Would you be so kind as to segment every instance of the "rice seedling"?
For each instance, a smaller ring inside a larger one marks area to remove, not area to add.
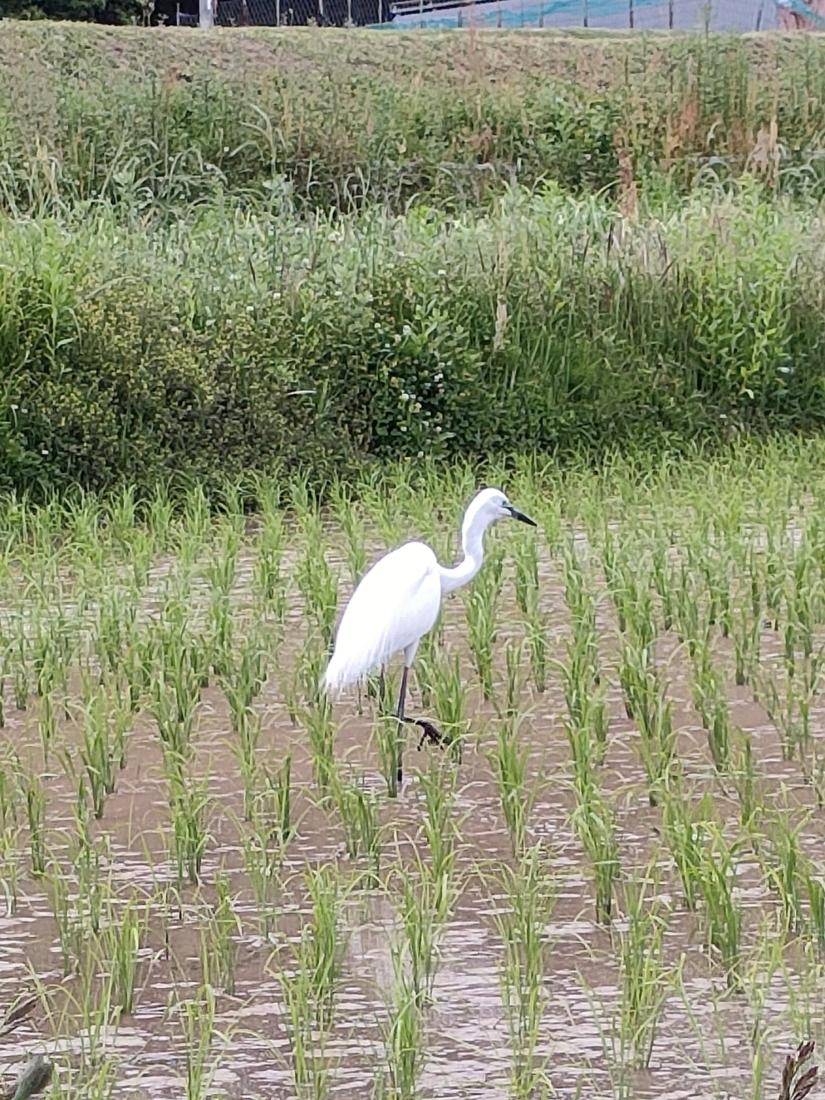
[[[302,710],[302,720],[307,736],[312,756],[313,775],[314,781],[322,798],[326,799],[329,795],[335,772],[335,762],[334,751],[336,730],[332,718],[332,706],[328,696],[324,695],[315,702],[310,704]]]
[[[242,856],[244,868],[252,889],[264,935],[270,934],[282,895],[282,869],[284,846],[276,836],[278,825],[274,828],[269,820],[256,811],[246,830],[241,835]]]
[[[334,516],[343,534],[345,558],[352,586],[357,586],[366,571],[367,565],[367,555],[366,544],[367,538],[366,527],[358,505],[343,486],[336,484],[332,496],[332,507]]]
[[[673,777],[665,790],[662,819],[664,837],[678,872],[685,906],[689,910],[695,909],[701,896],[702,866],[706,829],[712,818],[712,805],[707,794],[694,803],[693,792],[684,790],[678,777]]]
[[[149,710],[157,725],[163,746],[184,759],[190,755],[196,709],[200,701],[203,674],[201,664],[183,624],[177,624],[167,633],[157,634],[145,657],[152,662],[159,658],[160,665],[152,676]]]
[[[549,1089],[544,1062],[537,1054],[537,1050],[546,1003],[545,977],[549,948],[545,930],[553,907],[553,891],[540,846],[536,846],[521,853],[515,868],[501,868],[499,887],[503,904],[494,910],[493,919],[503,951],[499,966],[499,984],[510,1043],[510,1093],[516,1097],[531,1097]]]
[[[273,809],[272,815],[275,823],[274,829],[281,847],[285,848],[294,831],[291,809],[291,755],[287,754],[283,761],[274,778],[267,772],[265,782],[267,794],[272,803]]]
[[[730,777],[736,792],[739,803],[740,826],[744,834],[753,830],[761,810],[764,794],[761,783],[757,776],[754,760],[752,737],[738,728],[734,728],[735,737],[731,754]]]
[[[672,546],[671,538],[663,531],[657,529],[656,536],[652,541],[650,548],[651,582],[660,600],[662,619],[662,628],[665,633],[669,632],[673,627],[675,614],[673,585],[674,579],[674,571],[669,559],[668,552]]]
[[[402,968],[396,965],[394,983],[387,1005],[385,1018],[381,1023],[384,1052],[383,1059],[384,1069],[376,1084],[376,1094],[384,1100],[413,1100],[417,1093],[426,1058],[426,1035],[423,1016],[423,1008],[412,984]]]
[[[515,568],[515,589],[516,601],[524,621],[525,633],[534,685],[537,692],[542,693],[546,690],[547,662],[547,641],[548,617],[541,607],[538,571],[538,544],[534,538],[518,538],[513,542],[513,556]]]
[[[338,600],[338,584],[325,556],[324,538],[320,518],[313,512],[308,512],[300,518],[305,552],[296,564],[295,580],[302,598],[306,615],[319,635],[325,648],[328,649],[332,641]]]
[[[261,716],[253,707],[253,701],[261,691],[265,674],[260,645],[257,636],[248,637],[242,647],[240,659],[235,666],[231,675],[223,681],[222,685],[229,707],[232,730],[238,740],[232,748],[237,758],[243,786],[244,810],[244,819],[249,821],[259,782],[260,770],[258,755],[261,727]]]
[[[18,830],[10,826],[0,828],[0,892],[4,900],[6,917],[10,918],[15,912],[19,895],[20,875],[20,862],[19,837]]]
[[[92,799],[95,817],[101,818],[104,812],[106,797],[116,789],[116,749],[112,742],[110,725],[111,719],[109,698],[104,688],[98,688],[83,711],[83,738],[80,750],[80,757],[85,770]],[[121,746],[118,756],[123,751]]]
[[[798,943],[799,951],[789,964],[780,954],[778,962],[788,999],[790,1025],[797,1040],[802,1041],[814,1034],[821,1028],[822,1014],[819,998],[819,992],[823,975],[823,961],[816,944],[805,936]]]
[[[456,891],[455,874],[457,827],[454,815],[456,788],[456,770],[441,761],[432,760],[427,771],[418,773],[418,787],[422,795],[423,809],[421,828],[427,843],[430,858],[429,874],[435,889],[434,908],[441,920],[445,921],[450,911]]]
[[[512,719],[519,713],[524,681],[522,670],[524,647],[523,639],[517,642],[512,639],[508,639],[504,646],[505,672],[504,697],[501,702],[496,696],[493,701],[497,713],[500,719],[504,721]]]
[[[387,714],[379,710],[374,716],[372,724],[372,737],[377,747],[379,769],[385,783],[388,797],[394,800],[398,795],[398,781],[399,759],[403,744],[404,728],[393,715]]]
[[[639,734],[638,745],[639,755],[647,777],[650,806],[658,805],[662,786],[665,782],[675,759],[676,739],[671,716],[671,703],[667,696],[667,685],[659,669],[653,665],[649,648],[638,648],[625,638],[622,645],[622,655],[619,674],[627,710],[636,723]]]
[[[656,896],[657,882],[647,873],[639,881],[628,879],[623,885],[623,925],[615,928],[620,976],[620,998],[617,1022],[614,1026],[618,1049],[612,1052],[620,1066],[638,1069],[648,1068],[668,997],[679,980],[684,958],[683,954],[674,967],[666,963],[664,939],[670,915],[662,901]]]
[[[205,577],[210,588],[207,612],[207,626],[209,642],[209,663],[218,677],[226,676],[231,666],[233,653],[233,622],[231,596],[234,584],[241,538],[241,534],[235,525],[225,524],[205,568]]]
[[[809,872],[804,876],[804,882],[808,904],[808,919],[809,933],[820,952],[825,954],[825,884],[821,874]]]
[[[288,954],[284,946],[277,953],[276,976],[283,996],[286,1012],[284,1021],[290,1046],[292,1074],[296,1095],[316,1097],[327,1096],[329,1069],[326,1047],[334,1022],[343,946],[339,938],[340,894],[337,873],[327,865],[308,870],[304,878],[312,908],[311,920],[302,926],[299,938]]]
[[[257,601],[261,603],[278,626],[283,627],[287,609],[287,581],[283,569],[283,561],[286,538],[284,522],[279,512],[270,503],[268,507],[264,497],[262,520],[256,543],[251,586]]]
[[[215,994],[210,984],[204,983],[195,997],[179,1001],[176,1006],[183,1044],[184,1077],[183,1081],[186,1100],[200,1100],[209,1090],[217,1068],[214,1052],[216,1032],[216,1003]]]
[[[117,913],[110,904],[107,919],[101,926],[96,940],[101,966],[110,969],[111,1005],[123,1015],[131,1015],[135,1009],[136,988],[141,949],[148,928],[148,912],[146,908],[141,912],[136,897],[132,896]]]
[[[608,716],[604,687],[601,678],[595,630],[595,604],[584,586],[579,567],[567,566],[567,592],[572,605],[573,637],[567,641],[567,660],[561,667],[565,699],[569,719],[565,726],[573,757],[574,769],[584,775],[589,774],[591,768],[603,762],[607,746]]]
[[[697,648],[700,644],[706,642],[710,631],[710,625],[704,613],[700,593],[694,573],[688,569],[686,563],[682,562],[680,566],[679,581],[676,591],[675,612],[675,623],[679,641],[686,646],[691,662],[695,659]]]
[[[13,677],[15,708],[19,711],[26,711],[30,691],[28,645],[26,633],[19,625],[16,634],[16,659],[13,666]]]
[[[760,929],[756,944],[743,963],[741,989],[747,1001],[750,1014],[751,1094],[754,1098],[765,1095],[765,1081],[770,1064],[771,1050],[769,1027],[771,1012],[769,1005],[772,980],[782,965],[782,945],[769,921],[765,921]]]
[[[572,816],[572,824],[590,860],[594,877],[595,905],[596,921],[610,924],[612,911],[614,883],[618,877],[620,869],[618,846],[612,811],[599,790],[594,784],[589,784],[583,789],[577,789],[577,803]]]
[[[422,689],[422,698],[426,695],[431,697],[443,744],[449,749],[449,756],[461,763],[464,743],[469,729],[469,721],[467,717],[467,697],[462,681],[461,664],[459,654],[433,645],[428,656],[425,651],[419,659],[417,677]],[[419,742],[419,749],[423,743],[423,737]]]
[[[756,615],[752,613],[752,608],[745,603],[735,609],[731,617],[729,631],[733,643],[735,659],[735,685],[742,686],[749,683],[758,664],[761,620],[758,607]]]
[[[326,1052],[327,1034],[323,1029],[315,1033],[310,970],[303,962],[303,939],[290,966],[280,960],[276,973],[284,1004],[283,1025],[289,1046],[289,1057],[294,1093],[298,1100],[306,1098],[321,1100],[329,1095],[329,1062]]]
[[[504,819],[514,856],[518,858],[525,849],[529,818],[536,794],[535,786],[528,788],[527,767],[530,748],[529,743],[521,745],[519,735],[521,721],[516,718],[497,722],[496,746],[488,752],[488,758],[491,764]]]
[[[421,1005],[430,1004],[439,961],[439,943],[445,920],[442,886],[428,871],[419,860],[416,868],[411,870],[401,865],[396,870],[394,878],[398,885],[397,915],[404,937],[393,948],[395,971],[406,971],[412,992]]]
[[[768,821],[764,841],[760,837],[759,854],[765,883],[778,895],[780,902],[780,922],[786,933],[795,933],[803,927],[803,890],[806,880],[805,861],[799,847],[799,835],[805,824],[804,819],[795,823],[787,822],[785,814],[780,814]]]
[[[741,973],[743,938],[743,915],[741,906],[735,894],[736,878],[736,848],[727,844],[720,828],[714,822],[708,822],[705,828],[706,845],[702,848],[699,866],[699,879],[704,908],[705,927],[709,945],[723,967],[729,988],[737,992],[741,987]]]
[[[305,882],[312,906],[312,920],[307,959],[310,965],[315,1004],[316,1025],[331,1029],[341,970],[341,959],[344,945],[339,936],[340,907],[341,899],[339,878],[335,869],[327,864],[309,869],[305,877]]]
[[[368,886],[377,886],[381,851],[381,829],[377,799],[373,793],[365,789],[363,781],[353,781],[340,775],[340,768],[336,771],[332,789],[332,794],[344,831],[346,851],[349,858],[355,860],[362,856],[366,858],[368,866],[366,877]]]
[[[44,767],[48,769],[51,749],[54,742],[57,730],[57,716],[52,693],[47,689],[42,695],[38,720],[38,728],[43,754]]]
[[[238,938],[242,933],[242,924],[231,897],[228,877],[224,871],[215,876],[215,889],[216,897],[214,905],[209,906],[200,927],[201,939],[201,962],[204,982],[231,996],[235,994],[235,978],[238,950]]]
[[[729,715],[728,704],[723,680],[720,673],[713,668],[709,644],[703,640],[695,645],[693,660],[694,676],[692,686],[694,703],[707,733],[708,745],[715,768],[720,774],[728,772],[731,741],[733,735]]]
[[[179,882],[186,877],[191,884],[197,884],[200,880],[203,859],[210,840],[210,825],[211,803],[208,777],[194,779],[187,775],[183,760],[168,752],[164,759],[169,789],[169,802],[172,821],[174,854],[177,864]]]
[[[493,662],[493,649],[497,636],[498,604],[503,582],[503,552],[497,544],[492,544],[485,567],[464,594],[464,607],[470,647],[484,698],[491,701],[495,693],[492,676]]]
[[[52,864],[44,873],[44,885],[50,908],[56,924],[60,949],[63,961],[64,975],[73,974],[83,960],[86,937],[85,930],[71,901],[69,889],[69,881],[62,868],[56,864]]]
[[[44,875],[46,864],[46,842],[45,833],[46,811],[46,791],[38,775],[31,773],[23,778],[26,816],[29,834],[29,845],[31,865],[31,873],[36,877]]]

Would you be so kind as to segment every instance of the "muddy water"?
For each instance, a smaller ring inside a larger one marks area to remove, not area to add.
[[[290,723],[275,673],[256,704],[263,717],[261,756],[273,767],[292,752],[296,834],[287,851],[274,926],[265,931],[244,867],[240,840],[241,782],[231,743],[228,707],[218,687],[205,688],[197,719],[195,772],[209,776],[211,837],[199,886],[175,891],[167,794],[156,730],[148,716],[138,716],[130,736],[128,762],[92,833],[109,844],[107,871],[116,894],[150,899],[151,918],[142,951],[135,1010],[96,1041],[95,1054],[112,1064],[117,1097],[184,1097],[185,1041],[173,1005],[197,994],[203,976],[199,928],[220,868],[227,870],[241,926],[234,994],[217,990],[210,1093],[231,1098],[286,1098],[294,1095],[285,1012],[274,952],[277,943],[296,938],[309,909],[300,874],[309,863],[334,862],[350,889],[341,907],[341,938],[345,946],[335,1028],[328,1050],[331,1094],[352,1099],[367,1096],[385,1071],[381,1036],[394,980],[391,945],[399,933],[387,891],[360,887],[334,810],[317,805],[306,736]],[[567,767],[569,752],[561,723],[565,703],[557,677],[540,696],[524,686],[522,735],[530,747],[530,777],[537,790],[528,837],[547,846],[556,899],[548,927],[547,1003],[539,1046],[554,1088],[561,1096],[751,1096],[756,979],[743,994],[728,993],[722,972],[705,948],[700,918],[681,909],[678,877],[660,841],[661,810],[649,807],[645,779],[613,669],[615,625],[607,601],[601,601],[598,625],[609,683],[610,746],[600,779],[617,817],[623,875],[638,878],[657,851],[660,897],[673,905],[665,941],[671,962],[683,961],[683,989],[669,998],[648,1071],[618,1072],[614,1026],[619,996],[615,942],[594,919],[592,874],[569,820],[574,803]],[[418,1092],[433,1099],[506,1097],[511,1053],[499,986],[500,949],[493,919],[491,871],[511,854],[487,752],[495,736],[495,713],[480,701],[465,640],[461,598],[445,606],[445,639],[460,652],[468,690],[471,730],[458,773],[454,819],[460,824],[457,867],[462,887],[440,946],[440,963],[426,1022],[425,1062]],[[13,1067],[35,1048],[53,1051],[64,1080],[88,1042],[68,995],[80,996],[81,977],[65,978],[55,924],[43,886],[29,874],[24,853],[18,904],[11,915],[0,909],[0,1008],[37,983],[51,992],[52,1018],[42,1008],[0,1042],[0,1069]],[[789,938],[783,957],[787,971],[765,979],[763,1019],[768,1055],[768,1097],[776,1094],[783,1058],[807,1032],[823,1035],[823,984]],[[755,756],[768,806],[812,809],[801,835],[803,850],[823,867],[823,822],[796,762],[784,761],[777,732],[748,688],[728,688],[733,722],[752,732]],[[736,801],[715,782],[705,734],[692,708],[686,664],[673,637],[660,642],[660,659],[669,661],[679,752],[687,780],[713,792],[720,812],[734,826]],[[412,733],[405,753],[408,777],[397,801],[382,799],[382,876],[416,849],[426,858],[417,767],[426,767],[431,749],[417,751]],[[349,699],[338,706],[336,754],[379,791],[382,787],[369,721]],[[49,844],[64,866],[73,823],[74,786],[55,757],[46,776]],[[738,865],[747,944],[752,947],[777,908],[754,858],[746,852]],[[5,739],[32,768],[43,769],[34,702],[27,712],[14,711],[7,686]],[[550,560],[542,561],[542,591],[551,622],[550,654],[562,656],[567,620],[559,578]],[[294,601],[278,661],[288,668],[302,641],[301,609]],[[499,642],[520,632],[508,584],[503,595]],[[769,662],[781,652],[781,638],[765,629],[762,658]],[[75,754],[79,730],[66,722],[60,734]],[[719,640],[718,661],[732,669],[728,643]],[[817,738],[825,728],[821,707],[813,717]],[[239,567],[239,587],[248,583],[249,562]],[[147,614],[157,608],[156,592],[149,591]],[[410,709],[421,706],[414,689]]]

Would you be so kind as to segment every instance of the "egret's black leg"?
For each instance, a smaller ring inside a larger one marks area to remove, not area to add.
[[[398,705],[396,711],[396,717],[398,721],[397,740],[397,782],[400,787],[403,777],[403,769],[402,756],[403,750],[404,710],[407,686],[408,668],[405,664],[403,670],[399,694]]]

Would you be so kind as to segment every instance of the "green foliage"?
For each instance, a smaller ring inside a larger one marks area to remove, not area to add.
[[[220,202],[169,228],[126,221],[111,207],[10,225],[0,242],[0,354],[6,377],[0,396],[0,487],[43,492],[79,484],[99,490],[126,479],[141,487],[172,478],[211,481],[256,469],[302,466],[319,481],[369,458],[440,458],[713,436],[729,429],[818,428],[825,420],[825,367],[820,351],[825,335],[815,225],[807,216],[771,205],[756,184],[743,184],[734,198],[698,193],[676,212],[651,212],[625,244],[586,248],[593,238],[610,243],[615,214],[608,202],[572,199],[552,188],[539,196],[512,190],[490,213],[453,219],[420,209],[394,219],[378,213],[306,221],[284,214],[239,214]]]
[[[267,30],[233,37],[236,64],[216,67],[214,38],[200,35],[172,59],[162,32],[115,32],[5,20],[0,33],[0,213],[0,358],[0,490],[27,490],[40,497],[78,485],[100,490],[125,481],[140,491],[169,480],[215,487],[221,477],[299,467],[319,486],[371,460],[468,457],[711,439],[730,433],[820,429],[825,418],[820,226],[813,201],[823,194],[821,136],[825,131],[824,48],[811,37],[755,45],[745,38],[581,41],[542,37],[497,37],[496,58],[441,40],[399,39],[383,53],[357,32],[317,36]],[[544,683],[543,627],[537,605],[529,610],[531,655],[537,684]],[[80,19],[102,0],[62,0],[52,13]],[[775,121],[776,153],[758,158],[748,135],[770,134]],[[456,65],[434,65],[454,48]]]
[[[3,0],[0,4],[0,18],[5,17],[32,20],[45,19],[103,23],[108,24],[128,24],[143,17],[143,5],[137,0]]]
[[[355,210],[376,202],[403,211],[412,200],[460,211],[487,202],[515,181],[528,187],[551,179],[577,194],[616,189],[627,174],[656,177],[660,190],[688,188],[702,172],[727,179],[753,164],[778,191],[823,194],[821,136],[825,128],[824,46],[813,35],[767,39],[735,35],[588,39],[497,34],[495,44],[434,36],[426,44],[349,31],[305,35],[258,27],[253,38],[234,36],[232,65],[217,35],[171,55],[165,31],[149,30],[134,44],[125,38],[113,63],[113,42],[94,28],[51,29],[30,24],[10,26],[0,38],[0,102],[11,106],[0,118],[0,162],[7,161],[1,187],[16,203],[27,205],[50,186],[65,200],[102,199],[129,206],[188,204],[226,188],[248,200],[293,203],[305,210]],[[136,0],[2,0],[3,14],[120,22],[142,17],[144,5]],[[777,132],[772,146],[757,136]]]

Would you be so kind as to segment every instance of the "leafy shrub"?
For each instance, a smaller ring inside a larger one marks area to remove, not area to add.
[[[370,213],[308,222],[289,215],[240,215],[224,204],[196,209],[186,222],[147,231],[141,219],[125,226],[113,210],[52,222],[21,222],[0,239],[0,446],[5,484],[45,489],[78,483],[98,489],[123,479],[147,485],[159,477],[212,477],[280,464],[309,468],[317,479],[368,459],[473,456],[703,436],[729,431],[820,428],[825,421],[825,312],[819,267],[820,233],[816,219],[767,203],[760,188],[747,184],[735,198],[698,193],[674,213],[624,223],[625,240],[618,242],[616,214],[607,202],[575,201],[551,187],[543,197],[512,190],[490,215],[455,218],[418,210],[398,219]],[[583,251],[581,240],[602,242]]]

